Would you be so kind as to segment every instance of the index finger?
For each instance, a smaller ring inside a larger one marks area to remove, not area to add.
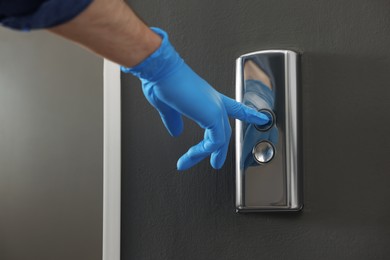
[[[247,123],[259,125],[264,125],[268,123],[270,119],[269,120],[268,116],[263,113],[257,111],[241,103],[222,94],[221,93],[221,97],[228,115],[236,119],[247,122]]]

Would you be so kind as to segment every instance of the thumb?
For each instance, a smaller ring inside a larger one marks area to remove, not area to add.
[[[172,136],[178,136],[182,133],[183,129],[183,122],[180,114],[176,111],[169,107],[163,111],[165,112],[159,111],[159,113],[163,123],[170,134]]]
[[[183,123],[182,119],[181,114],[160,100],[154,96],[152,95],[153,96],[146,95],[148,101],[156,108],[160,115],[162,121],[171,136],[178,136],[182,133],[183,129]]]

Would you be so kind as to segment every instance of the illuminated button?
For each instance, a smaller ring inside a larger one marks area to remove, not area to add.
[[[253,156],[257,163],[262,164],[264,164],[270,162],[273,158],[275,154],[275,149],[273,145],[270,142],[266,141],[261,141],[255,145],[252,151]]]

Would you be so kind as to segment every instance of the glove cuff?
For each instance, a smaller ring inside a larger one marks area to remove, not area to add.
[[[149,28],[161,37],[162,41],[160,47],[155,51],[148,57],[139,64],[133,67],[127,67],[121,66],[122,72],[126,73],[130,73],[142,80],[153,81],[157,81],[168,76],[178,69],[184,62],[169,41],[167,33],[161,29],[153,27]]]

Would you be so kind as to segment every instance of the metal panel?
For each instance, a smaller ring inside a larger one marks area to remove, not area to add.
[[[301,195],[299,182],[300,174],[299,168],[298,115],[297,92],[297,53],[287,50],[269,50],[244,54],[236,60],[236,100],[253,108],[268,113],[270,120],[268,126],[259,126],[248,124],[236,119],[236,209],[240,212],[269,211],[294,211],[302,209]]]

